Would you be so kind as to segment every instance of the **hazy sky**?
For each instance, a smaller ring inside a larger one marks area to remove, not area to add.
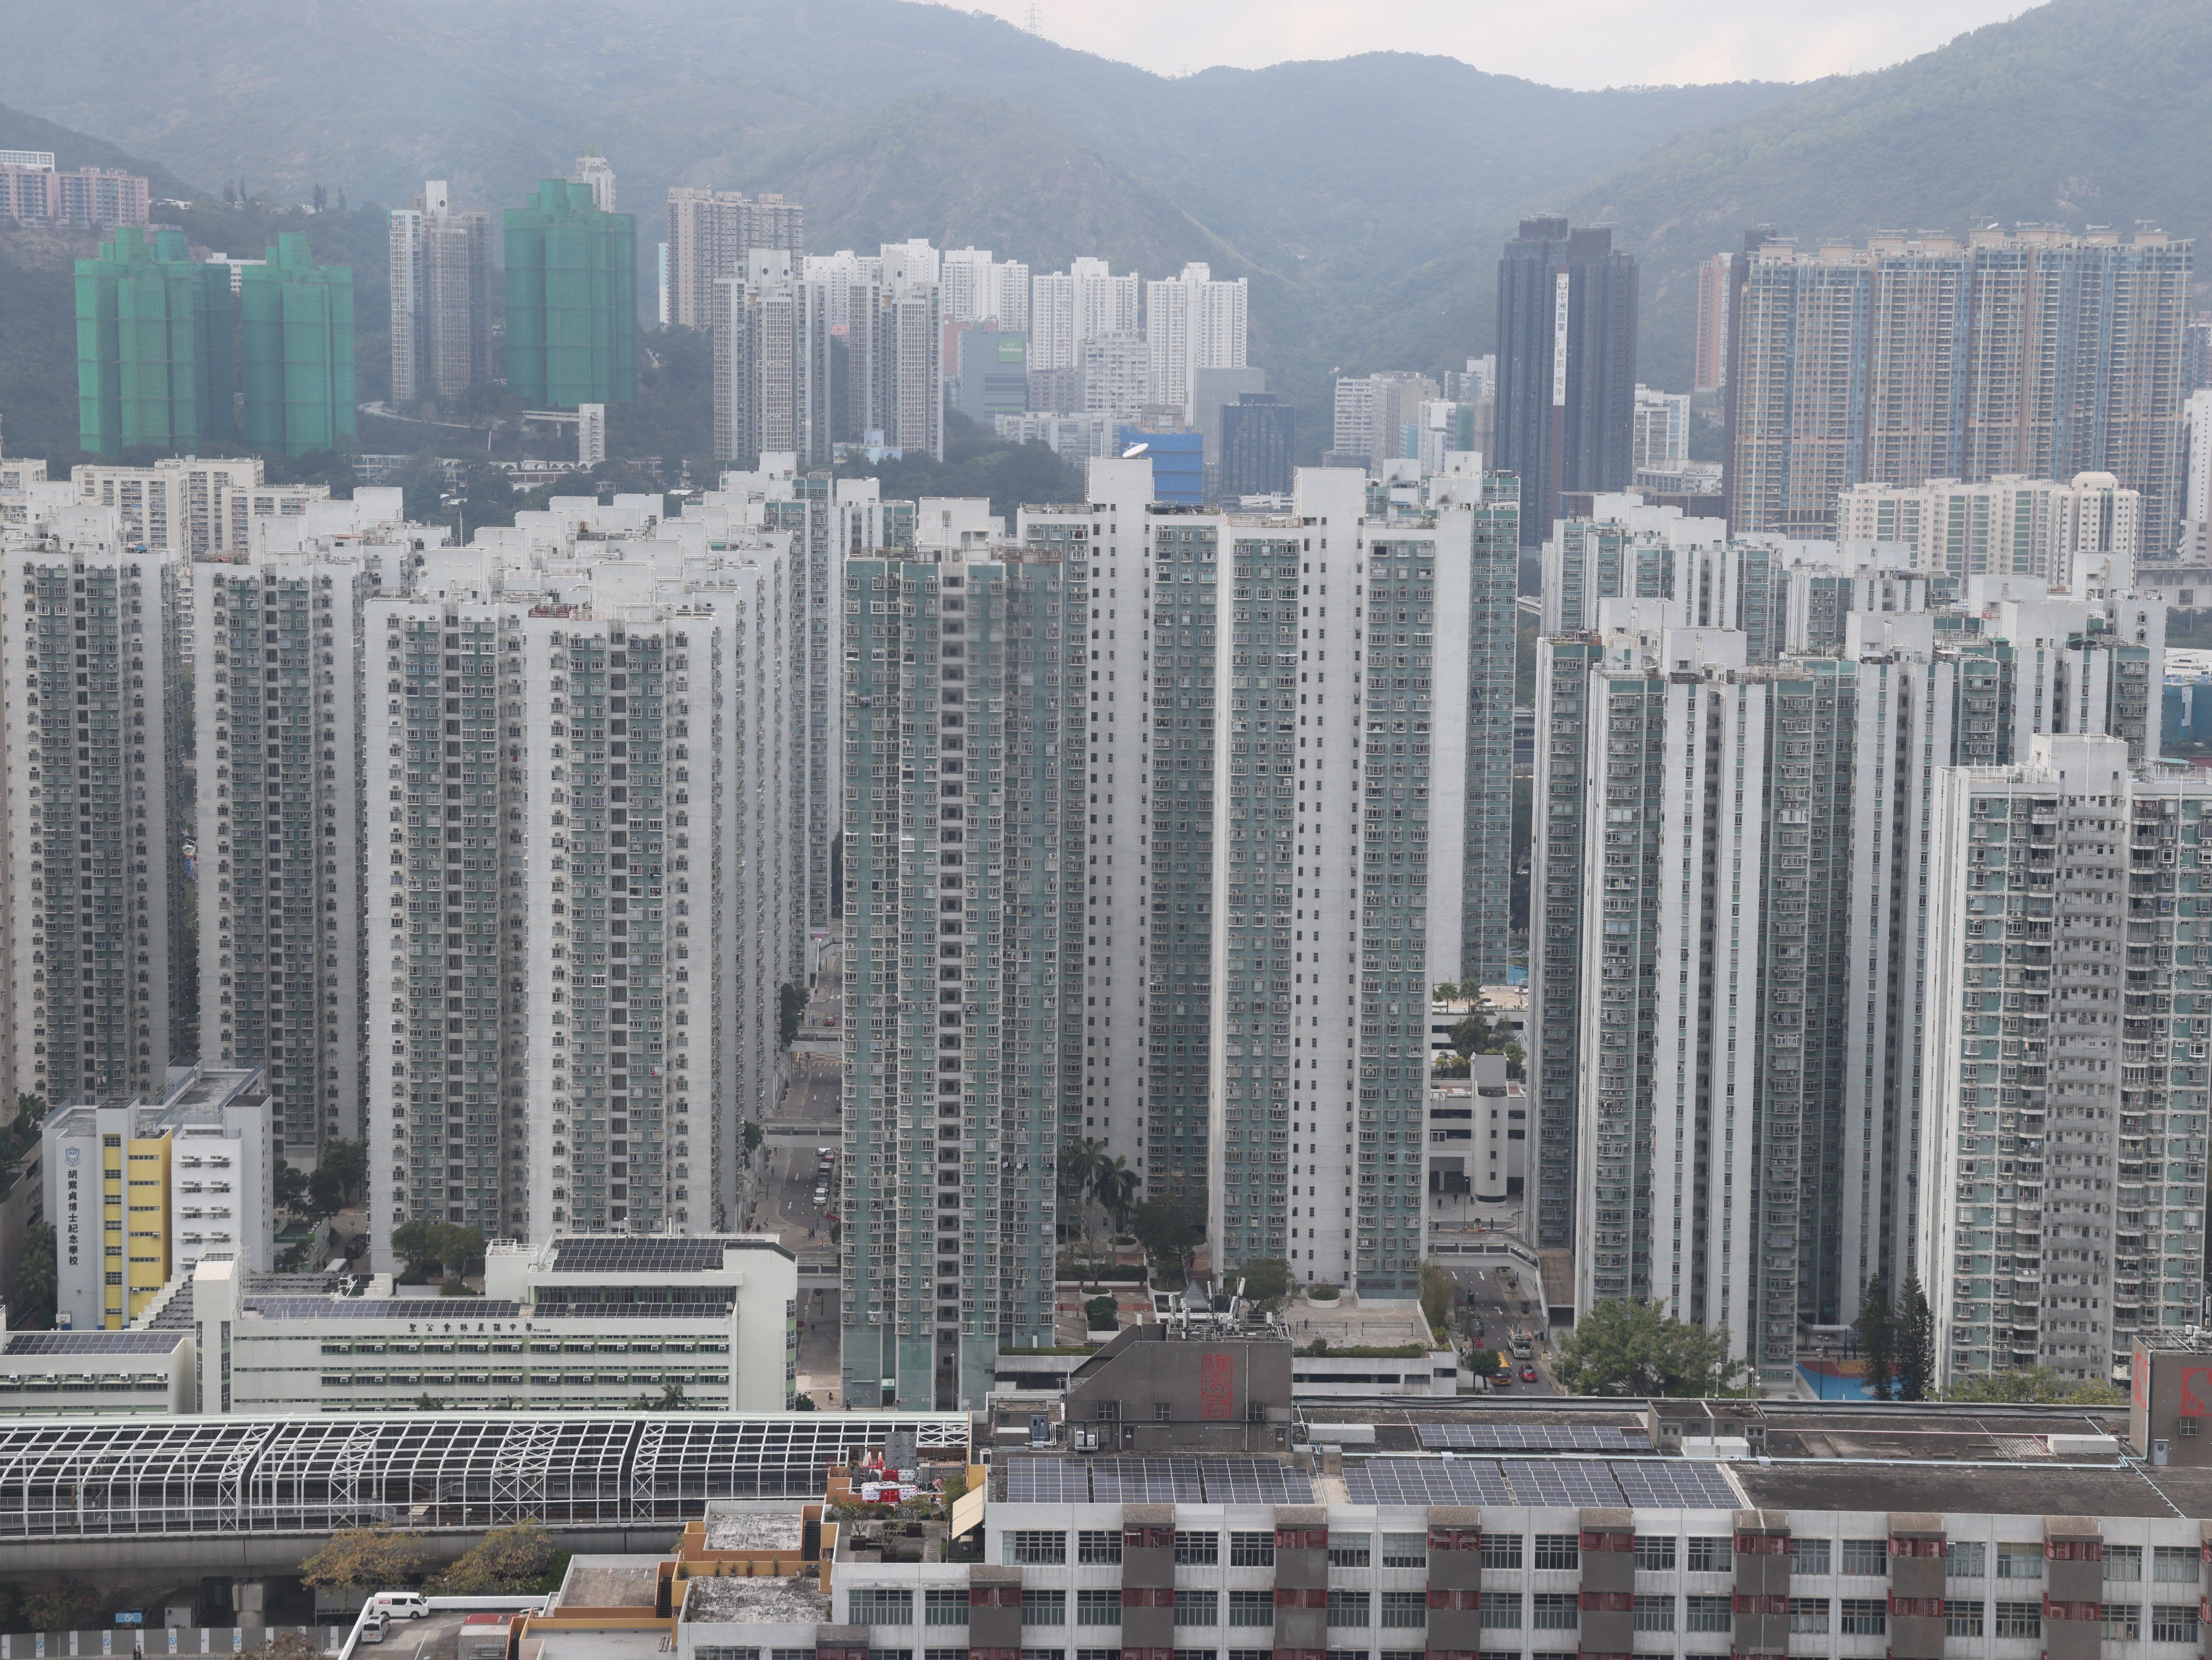
[[[1290,59],[1335,58],[1371,50],[1401,50],[1450,55],[1486,70],[1571,87],[1719,81],[1742,78],[1803,80],[1830,73],[1877,69],[1929,50],[1964,31],[2019,14],[2021,0],[1553,0],[1533,4],[1528,0],[1035,0],[1042,32],[1054,40],[1170,75],[1221,64],[1251,68]],[[968,0],[970,3],[1026,26],[1031,0]]]

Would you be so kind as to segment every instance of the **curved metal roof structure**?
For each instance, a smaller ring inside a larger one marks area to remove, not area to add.
[[[0,1540],[242,1533],[311,1535],[377,1523],[412,1529],[477,1529],[532,1518],[563,1529],[676,1523],[701,1517],[710,1498],[818,1499],[830,1463],[882,1445],[893,1431],[911,1431],[922,1450],[965,1450],[969,1423],[965,1414],[418,1414],[273,1417],[88,1418],[0,1420]]]

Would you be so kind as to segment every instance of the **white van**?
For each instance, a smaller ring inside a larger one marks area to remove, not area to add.
[[[368,1608],[373,1612],[380,1612],[392,1618],[421,1619],[428,1616],[431,1612],[428,1599],[421,1593],[404,1590],[380,1592],[369,1598]]]

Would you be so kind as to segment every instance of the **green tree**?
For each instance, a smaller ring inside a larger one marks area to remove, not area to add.
[[[1561,1345],[1551,1371],[1555,1380],[1566,1393],[1588,1395],[1706,1397],[1737,1393],[1747,1369],[1744,1361],[1729,1358],[1727,1329],[1709,1329],[1672,1317],[1654,1304],[1610,1300],[1598,1304],[1583,1315],[1571,1335]]]
[[[1119,1307],[1117,1299],[1114,1296],[1103,1294],[1086,1300],[1084,1305],[1088,1329],[1108,1330],[1119,1329]]]
[[[21,1603],[23,1616],[35,1631],[74,1631],[89,1625],[99,1609],[100,1597],[94,1587],[81,1578],[66,1577],[46,1583],[27,1591]]]
[[[317,1168],[318,1174],[325,1173],[337,1184],[343,1195],[349,1198],[362,1190],[366,1182],[368,1160],[365,1143],[353,1140],[337,1140],[326,1146]]]
[[[2112,1406],[2127,1404],[2127,1391],[2108,1382],[2070,1380],[2046,1365],[2029,1369],[1960,1377],[1941,1393],[1943,1401],[1984,1404],[2017,1403]]]
[[[1420,1303],[1425,1316],[1432,1330],[1448,1330],[1450,1312],[1457,1294],[1457,1287],[1447,1271],[1434,1261],[1424,1261],[1420,1266]]]
[[[429,1589],[446,1596],[490,1596],[520,1594],[532,1590],[550,1564],[556,1547],[551,1535],[538,1521],[527,1520],[490,1531],[431,1582]]]
[[[779,1047],[787,1049],[797,1036],[804,1012],[811,999],[811,994],[804,987],[785,982],[779,989]]]
[[[1202,1236],[1202,1227],[1188,1203],[1178,1198],[1149,1200],[1135,1207],[1130,1226],[1153,1264],[1179,1280],[1187,1274],[1190,1258]]]
[[[1058,1179],[1063,1195],[1078,1202],[1090,1191],[1094,1179],[1103,1161],[1103,1149],[1098,1142],[1090,1138],[1080,1138],[1069,1143],[1062,1149],[1059,1166]]]
[[[408,1265],[408,1273],[417,1277],[426,1276],[432,1268],[442,1268],[451,1278],[481,1270],[485,1243],[481,1228],[419,1219],[394,1227],[392,1237],[392,1248]]]
[[[272,1178],[273,1196],[277,1209],[296,1216],[303,1213],[308,1202],[308,1173],[290,1165],[279,1164]]]
[[[0,1128],[0,1200],[10,1194],[27,1161],[40,1146],[45,1105],[41,1097],[27,1093],[19,1095],[16,1116]]]
[[[58,1285],[57,1233],[52,1223],[41,1221],[27,1225],[22,1250],[19,1258],[10,1310],[17,1324],[51,1328],[55,1318]]]
[[[1935,1359],[1935,1339],[1932,1312],[1916,1274],[1909,1274],[1903,1283],[1894,1324],[1899,1398],[1911,1402],[1932,1399]]]
[[[1282,1259],[1267,1258],[1247,1262],[1238,1272],[1243,1279],[1243,1298],[1270,1311],[1280,1307],[1288,1297],[1291,1284],[1291,1271],[1288,1262]]]
[[[1862,1309],[1855,1325],[1859,1335],[1866,1390],[1871,1399],[1884,1402],[1890,1400],[1897,1353],[1897,1331],[1886,1278],[1879,1272],[1869,1280],[1862,1294]]]
[[[1113,1220],[1117,1231],[1127,1231],[1140,1180],[1137,1172],[1128,1167],[1123,1156],[1115,1155],[1094,1173],[1091,1183],[1091,1195]]]
[[[404,1587],[421,1577],[428,1560],[420,1539],[385,1525],[337,1531],[328,1543],[301,1562],[300,1577],[303,1584],[349,1595]]]
[[[810,1393],[799,1393],[793,1397],[793,1410],[799,1412],[813,1412],[818,1410],[817,1404]]]

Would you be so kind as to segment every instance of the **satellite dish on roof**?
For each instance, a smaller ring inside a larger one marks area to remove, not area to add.
[[[1124,451],[1121,459],[1137,459],[1146,454],[1148,451],[1149,447],[1148,443],[1140,442],[1132,446]]]

